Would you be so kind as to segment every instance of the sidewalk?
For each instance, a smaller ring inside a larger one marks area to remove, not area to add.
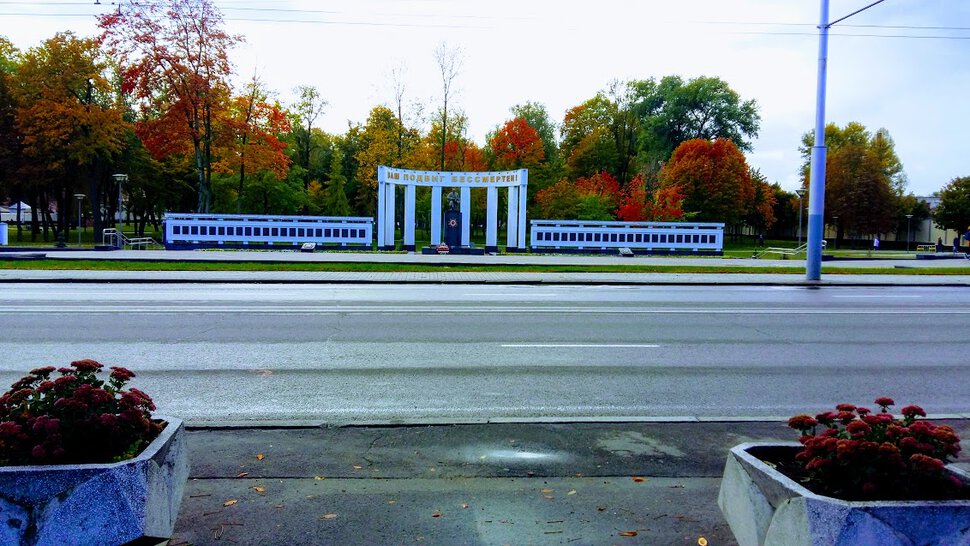
[[[506,424],[321,428],[248,428],[194,429],[187,434],[192,469],[171,545],[292,545],[315,544],[354,545],[416,544],[443,545],[612,545],[696,545],[702,536],[713,546],[736,544],[715,502],[729,447],[745,441],[795,440],[796,433],[780,422]],[[970,420],[948,421],[963,438],[970,438]]]
[[[288,251],[266,252],[222,251],[45,251],[47,257],[66,260],[87,259],[153,261],[255,261],[267,263],[267,271],[117,271],[0,269],[0,283],[29,282],[244,283],[424,283],[429,284],[458,283],[533,284],[707,285],[872,286],[970,286],[970,275],[914,275],[826,274],[823,267],[822,281],[805,281],[804,261],[724,258],[668,257],[644,257],[626,258],[614,256],[558,255],[439,256],[418,254],[330,252],[303,253]],[[789,274],[731,273],[601,273],[461,272],[449,271],[448,266],[491,265],[595,266],[603,265],[685,266],[742,268],[749,267],[779,267],[791,269]],[[441,266],[441,271],[421,272],[310,272],[272,271],[272,263],[397,263]],[[963,259],[927,260],[904,259],[828,261],[826,264],[850,268],[890,268],[901,269],[966,267],[970,263]],[[0,251],[0,260],[17,255]]]

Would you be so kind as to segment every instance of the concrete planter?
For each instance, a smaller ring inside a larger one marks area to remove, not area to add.
[[[717,502],[740,546],[782,545],[787,546],[821,546],[877,544],[884,546],[970,544],[970,500],[950,501],[885,501],[849,502],[815,494],[800,485],[751,454],[749,450],[786,447],[795,450],[801,447],[797,442],[779,443],[746,443],[734,447],[728,456]],[[951,466],[950,470],[966,480],[970,477]]]
[[[180,419],[155,416],[168,423],[160,435],[137,457],[123,462],[107,464],[95,464],[0,467],[0,544],[43,545],[87,544],[118,545],[144,537],[161,539],[171,537],[188,474],[188,460],[184,437],[184,425]]]

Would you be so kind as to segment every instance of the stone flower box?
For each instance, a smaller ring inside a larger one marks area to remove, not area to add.
[[[945,546],[970,543],[970,500],[938,501],[882,501],[850,502],[815,494],[776,470],[751,453],[770,450],[790,449],[793,454],[803,447],[798,442],[746,443],[733,447],[728,456],[717,501],[740,546],[780,545],[791,546],[877,545],[884,546],[904,545]],[[950,465],[949,470],[969,481],[970,476]]]
[[[155,416],[167,424],[159,436],[137,457],[119,463],[33,466],[0,466],[0,545],[122,544],[144,537],[164,539],[172,534],[189,471],[182,420],[170,417]]]

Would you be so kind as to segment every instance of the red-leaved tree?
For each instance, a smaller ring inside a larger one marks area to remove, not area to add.
[[[228,78],[232,71],[228,55],[229,49],[242,39],[224,32],[222,15],[211,0],[142,0],[126,3],[118,11],[99,16],[99,25],[103,30],[103,39],[110,53],[118,59],[122,71],[124,92],[131,94],[141,109],[144,119],[135,129],[155,156],[187,146],[193,155],[198,178],[198,212],[208,212],[212,203],[211,180],[213,164],[214,122],[224,110],[229,97]]]

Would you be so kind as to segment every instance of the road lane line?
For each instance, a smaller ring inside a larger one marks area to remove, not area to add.
[[[506,348],[659,348],[658,344],[502,344],[501,347]]]

